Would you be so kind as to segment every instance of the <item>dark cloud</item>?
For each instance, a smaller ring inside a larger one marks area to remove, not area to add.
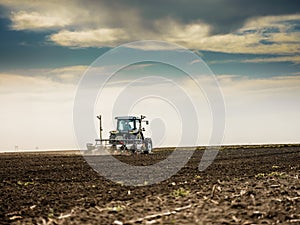
[[[153,0],[149,1],[131,0],[103,0],[99,1],[91,0],[74,0],[69,2],[63,2],[60,4],[54,1],[41,4],[37,4],[29,1],[28,4],[31,5],[31,9],[44,9],[50,6],[55,10],[57,7],[60,11],[64,11],[67,6],[71,13],[72,11],[83,8],[84,12],[81,17],[76,18],[76,23],[73,28],[82,24],[92,27],[98,27],[100,25],[112,28],[117,27],[127,27],[131,25],[127,21],[131,21],[132,17],[138,17],[138,24],[132,22],[132,27],[139,26],[149,31],[158,31],[155,22],[162,19],[169,18],[173,19],[184,24],[192,23],[200,21],[212,26],[211,34],[221,34],[230,33],[241,27],[247,19],[258,16],[279,15],[295,14],[300,13],[300,0],[256,0],[249,1],[241,0]],[[24,5],[15,3],[5,5],[13,11],[24,10]],[[10,13],[2,9],[0,0],[0,10],[1,16],[7,17]]]
[[[98,3],[100,7],[104,7],[111,12],[111,20],[120,22],[118,19],[118,13],[132,9],[137,10],[143,19],[141,22],[146,29],[154,29],[152,21],[158,19],[168,17],[173,18],[184,23],[193,22],[199,20],[209,24],[213,27],[212,34],[225,33],[229,33],[241,27],[248,18],[260,16],[293,14],[300,13],[300,2],[297,0],[254,0],[250,1],[236,0],[192,0],[188,1],[184,0],[163,0],[165,1],[157,0],[148,1],[132,0],[112,0],[106,0],[97,2],[91,0],[89,4],[85,4],[87,8]]]

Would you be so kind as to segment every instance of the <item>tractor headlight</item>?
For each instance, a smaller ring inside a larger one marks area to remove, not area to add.
[[[118,134],[120,132],[116,130],[114,130],[109,132],[112,134]]]

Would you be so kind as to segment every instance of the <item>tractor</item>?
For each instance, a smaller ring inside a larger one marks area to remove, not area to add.
[[[146,129],[142,127],[143,122],[147,125],[150,123],[146,120],[144,120],[147,116],[141,115],[140,117],[134,116],[119,116],[115,117],[117,123],[116,130],[110,131],[109,139],[102,139],[102,125],[101,116],[96,116],[100,121],[100,139],[96,139],[96,145],[88,144],[87,145],[88,150],[98,149],[102,149],[104,147],[112,152],[116,152],[123,153],[121,152],[139,153],[143,153],[148,154],[152,152],[152,142],[151,138],[145,138],[143,132]]]

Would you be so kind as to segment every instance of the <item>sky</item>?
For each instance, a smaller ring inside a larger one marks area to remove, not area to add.
[[[0,123],[0,151],[35,149],[69,149],[78,148],[73,125],[73,106],[79,82],[88,68],[96,59],[119,45],[142,40],[157,40],[179,45],[192,51],[204,60],[216,77],[223,95],[226,111],[223,144],[290,143],[299,143],[300,125],[300,9],[298,0],[264,0],[242,1],[236,0],[146,1],[128,0],[118,1],[68,0],[64,1],[0,0]],[[146,113],[151,123],[146,132],[154,137],[154,145],[159,146],[176,145],[180,136],[180,125],[173,111],[160,101],[148,100],[138,103],[131,109],[133,114]],[[124,88],[122,82],[131,76],[137,79],[141,73],[151,76],[165,76],[171,80],[187,76],[166,65],[146,63],[142,65],[134,65],[120,72],[115,76],[114,85],[108,85],[105,91],[106,95],[99,98],[95,108],[95,114],[104,114],[106,118],[113,116],[110,108],[106,106],[115,101],[112,93],[121,93]],[[200,109],[201,145],[209,142],[211,126],[209,106],[197,105]],[[187,80],[182,80],[181,87],[197,97],[198,93],[189,85]],[[113,126],[112,117],[104,121],[105,137]],[[170,90],[164,87],[165,93]]]

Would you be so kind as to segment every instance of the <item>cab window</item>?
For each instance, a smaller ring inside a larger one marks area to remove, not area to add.
[[[122,132],[125,132],[131,130],[136,129],[135,125],[135,121],[133,120],[119,120],[118,123],[117,129]]]

